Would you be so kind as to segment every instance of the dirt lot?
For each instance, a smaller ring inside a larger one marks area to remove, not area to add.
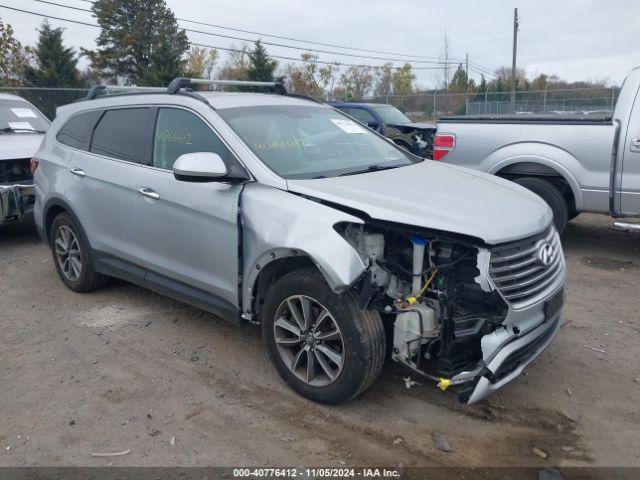
[[[390,364],[374,387],[359,400],[340,407],[322,407],[298,397],[284,385],[270,365],[255,327],[236,328],[213,316],[117,280],[99,292],[81,295],[66,289],[56,275],[48,250],[32,231],[0,231],[0,466],[85,465],[249,465],[310,466],[423,465],[496,466],[640,465],[640,236],[611,231],[608,218],[584,215],[569,225],[563,239],[569,272],[564,325],[555,343],[517,380],[479,406],[459,406],[454,393],[442,393],[427,383],[406,389],[402,369]],[[443,433],[455,450],[447,454],[435,448],[433,431]],[[91,453],[127,450],[129,455],[95,459]],[[532,453],[533,446],[549,454],[546,460]]]

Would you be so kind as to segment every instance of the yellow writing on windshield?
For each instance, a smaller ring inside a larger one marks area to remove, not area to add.
[[[290,140],[267,141],[261,142],[257,142],[253,144],[257,150],[266,150],[287,149],[299,148],[304,146],[304,139],[292,139]]]

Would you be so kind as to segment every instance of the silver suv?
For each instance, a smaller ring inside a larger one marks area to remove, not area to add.
[[[521,187],[495,177],[418,158],[335,109],[309,99],[288,95],[277,84],[253,83],[249,86],[278,90],[271,93],[195,92],[185,88],[202,82],[178,78],[166,89],[104,95],[95,86],[87,99],[61,108],[35,159],[36,223],[43,239],[50,244],[59,278],[74,291],[87,292],[106,285],[108,277],[121,278],[219,315],[235,323],[260,323],[268,353],[280,375],[297,392],[318,402],[340,403],[362,394],[377,379],[387,356],[444,389],[454,386],[463,402],[474,403],[513,379],[554,339],[560,324],[565,268],[562,250],[549,208],[540,198]]]

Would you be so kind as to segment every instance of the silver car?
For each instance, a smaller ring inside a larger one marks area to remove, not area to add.
[[[28,221],[31,217],[34,200],[34,192],[31,168],[31,159],[38,149],[50,122],[36,107],[21,97],[12,94],[0,93],[0,227]]]
[[[87,99],[61,108],[37,155],[35,218],[42,238],[49,243],[60,279],[72,290],[85,293],[105,285],[109,277],[121,278],[207,310],[238,324],[260,324],[269,355],[280,375],[295,391],[318,402],[341,403],[360,395],[378,378],[387,355],[441,388],[455,387],[462,402],[474,403],[507,383],[551,343],[560,326],[566,265],[548,205],[526,189],[495,177],[418,158],[331,107],[281,91],[266,93],[195,92],[184,88],[201,82],[178,78],[166,89],[103,95],[95,88]],[[278,84],[249,84],[276,89]]]

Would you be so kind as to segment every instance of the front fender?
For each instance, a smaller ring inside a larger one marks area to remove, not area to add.
[[[582,210],[583,200],[580,185],[575,176],[572,172],[580,172],[584,168],[578,159],[567,151],[548,144],[535,142],[520,142],[503,147],[496,150],[486,157],[483,163],[490,167],[486,169],[487,173],[495,174],[507,167],[521,163],[532,163],[542,165],[553,170],[560,176],[564,178],[572,191],[577,209]]]
[[[355,282],[367,268],[353,247],[334,229],[334,225],[341,222],[364,223],[361,219],[298,195],[255,183],[247,185],[243,192],[241,200],[242,242],[242,283],[241,287],[243,314],[251,314],[253,293],[260,271],[272,262],[286,257],[299,256],[306,256],[311,259],[323,275],[329,286],[335,291],[343,291]]]

